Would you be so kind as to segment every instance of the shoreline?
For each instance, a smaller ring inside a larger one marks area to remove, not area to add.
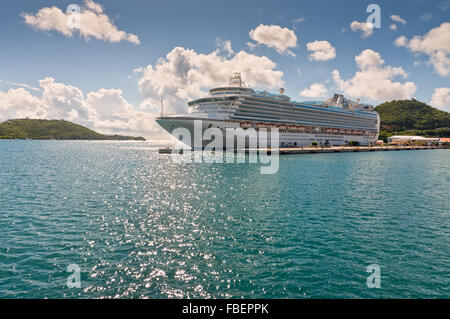
[[[137,139],[42,139],[22,138],[14,138],[16,139],[10,138],[0,138],[0,141],[111,141],[128,142],[132,141],[141,142],[147,142],[147,140]]]

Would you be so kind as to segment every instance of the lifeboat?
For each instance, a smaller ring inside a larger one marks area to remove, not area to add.
[[[244,129],[253,127],[252,123],[250,122],[241,122],[240,125],[241,128],[245,128]]]
[[[280,130],[284,130],[287,129],[287,126],[285,125],[279,125],[277,126]]]
[[[263,123],[256,123],[255,126],[257,128],[266,128],[267,126],[267,124]]]

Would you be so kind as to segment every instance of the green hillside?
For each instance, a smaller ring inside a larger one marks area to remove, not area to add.
[[[146,140],[142,137],[135,137],[115,135],[107,135],[101,134],[80,125],[70,122],[62,120],[48,120],[26,119],[17,119],[15,120],[11,120],[0,123],[0,139],[32,139],[45,140],[49,139],[64,140]]]
[[[380,115],[381,121],[381,132],[380,137],[383,138],[394,134],[401,135],[420,135],[434,137],[450,137],[450,113],[439,110],[419,101],[413,99],[411,100],[396,100],[378,105],[375,109]]]
[[[386,102],[376,107],[375,110],[380,114],[382,127],[385,131],[420,130],[432,130],[440,128],[450,128],[450,113],[436,109],[426,104],[413,99],[414,100],[395,100],[390,102]]]

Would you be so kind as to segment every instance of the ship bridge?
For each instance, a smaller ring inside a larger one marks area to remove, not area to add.
[[[284,89],[280,87],[279,94],[274,94],[267,91],[258,91],[246,86],[241,77],[240,73],[234,73],[230,78],[229,85],[210,89],[207,97],[198,99],[188,102],[189,109],[189,113],[223,119],[230,118],[235,112],[246,100],[254,98],[265,99],[271,101],[276,101],[280,103],[289,103],[292,105],[290,97],[284,95]]]
[[[212,95],[234,94],[244,94],[242,93],[252,94],[256,92],[254,90],[250,88],[240,87],[217,87],[219,88],[214,88],[209,90],[209,94]]]
[[[240,73],[235,72],[230,78],[229,82],[229,86],[225,87],[220,87],[209,90],[209,94],[211,95],[236,94],[240,94],[244,93],[249,94],[256,93],[253,89],[246,87],[245,83],[242,80]]]

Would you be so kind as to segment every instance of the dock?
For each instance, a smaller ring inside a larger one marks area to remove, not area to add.
[[[404,146],[390,145],[388,146],[345,146],[323,147],[318,146],[316,147],[297,147],[279,148],[275,150],[277,150],[280,155],[299,154],[333,153],[367,152],[388,151],[422,150],[445,149],[450,149],[450,147],[442,145],[438,146],[426,146],[418,145]],[[235,153],[241,152],[250,153],[248,152],[257,153],[262,153],[269,154],[276,149],[271,148],[266,148],[262,149],[252,149],[234,150]],[[166,148],[159,149],[159,154],[172,154],[172,149],[168,147]],[[182,151],[178,153],[182,155]]]
[[[450,149],[445,146],[395,146],[391,145],[389,146],[348,146],[326,147],[314,147],[292,148],[279,148],[279,154],[300,154],[323,153],[337,153],[360,152],[365,152],[388,151],[395,151],[418,150],[445,149]]]

